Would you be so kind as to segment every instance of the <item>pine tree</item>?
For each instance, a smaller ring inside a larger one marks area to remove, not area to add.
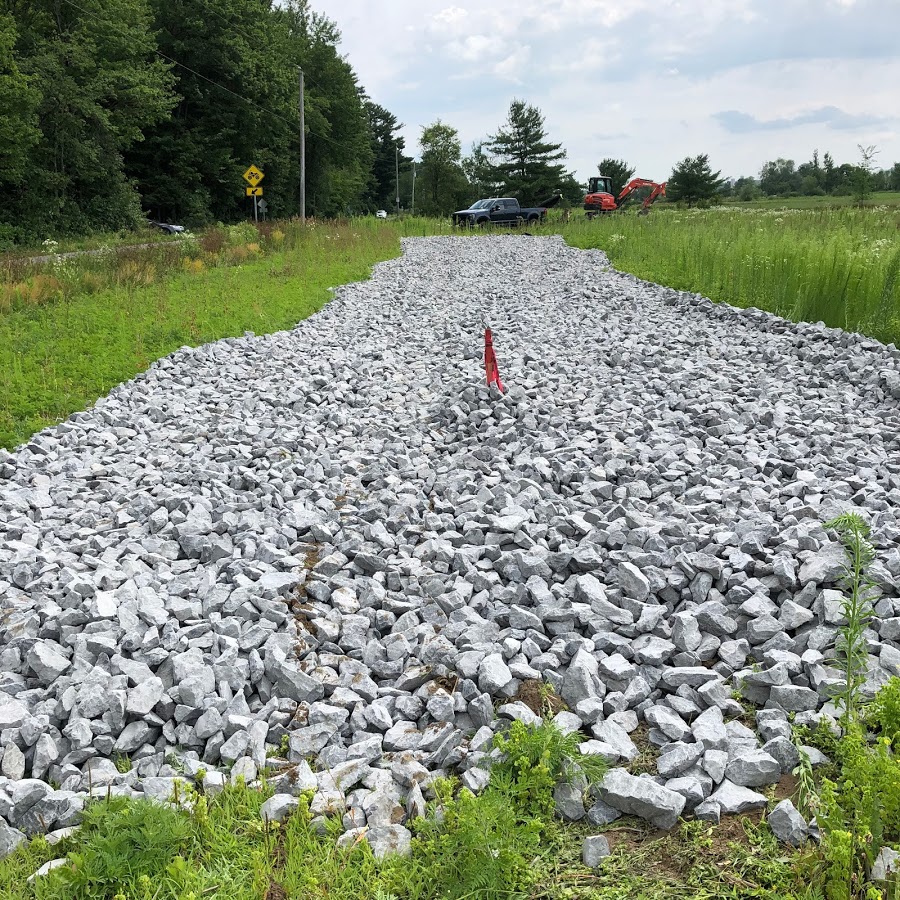
[[[396,187],[397,156],[399,152],[401,167],[405,170],[409,165],[409,158],[403,155],[406,140],[398,133],[402,126],[394,115],[386,109],[366,98],[365,109],[368,121],[373,157],[370,185],[367,195],[367,205],[370,211],[394,208],[396,195]]]
[[[495,157],[494,180],[503,187],[502,193],[518,198],[523,205],[539,201],[555,191],[570,189],[573,180],[560,161],[567,157],[562,145],[548,142],[544,116],[539,109],[520,100],[514,100],[510,106],[507,123],[486,141],[485,147]]]
[[[670,200],[685,202],[689,206],[702,201],[707,201],[716,195],[724,184],[720,172],[712,172],[706,153],[692,158],[688,157],[679,162],[674,169],[667,186],[667,195]]]
[[[635,173],[635,169],[624,160],[611,158],[605,158],[598,164],[598,170],[601,175],[609,176],[612,180],[612,188],[614,196],[617,196]]]

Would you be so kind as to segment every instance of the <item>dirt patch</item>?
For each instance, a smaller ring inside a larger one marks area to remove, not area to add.
[[[289,895],[283,886],[274,881],[270,881],[264,900],[289,900]]]
[[[655,774],[657,761],[659,754],[658,749],[649,742],[649,728],[643,724],[630,734],[632,741],[639,750],[639,755],[628,764],[627,770],[631,775],[650,774]]]
[[[604,832],[612,851],[626,854],[634,865],[638,865],[649,877],[659,879],[681,881],[689,868],[681,854],[673,852],[672,840],[678,840],[678,832],[667,832],[650,828],[621,826]]]
[[[447,693],[452,695],[457,690],[460,679],[460,675],[454,675],[450,676],[440,676],[434,679],[434,684],[446,691]]]
[[[775,787],[774,796],[776,800],[780,801],[793,798],[797,793],[799,781],[795,775],[789,773],[784,775]]]
[[[553,716],[567,708],[563,700],[554,692],[550,686],[539,680],[526,680],[521,683],[517,692],[513,699],[521,702],[537,715],[542,716],[548,715]]]

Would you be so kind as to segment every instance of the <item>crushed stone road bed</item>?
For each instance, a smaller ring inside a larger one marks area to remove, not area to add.
[[[879,556],[870,573],[880,585],[870,636],[869,694],[899,670],[900,658],[900,353],[859,336],[723,306],[614,272],[601,252],[572,250],[560,238],[504,237],[408,239],[403,258],[379,265],[371,281],[341,288],[326,309],[287,332],[183,349],[0,461],[0,856],[26,836],[76,825],[88,793],[127,792],[167,799],[176,780],[204,771],[207,791],[271,765],[277,794],[265,814],[280,818],[311,788],[314,816],[341,815],[352,842],[363,826],[377,854],[408,849],[407,818],[421,811],[434,775],[455,772],[476,792],[487,783],[492,735],[511,720],[536,721],[534,680],[549,683],[568,705],[556,724],[583,736],[582,753],[603,755],[614,767],[592,794],[561,784],[555,795],[560,816],[602,824],[630,812],[666,828],[691,812],[707,820],[766,804],[762,791],[797,764],[788,717],[801,724],[837,714],[828,696],[841,677],[830,661],[839,624],[842,551],[821,524],[850,507],[871,521]],[[505,396],[483,386],[483,323],[492,325]],[[643,749],[633,738],[659,749],[655,772],[635,778],[625,768]],[[785,839],[802,839],[807,824],[785,809]],[[287,759],[267,758],[286,736]],[[126,755],[133,767],[120,773],[113,760]],[[759,707],[750,729],[742,704]]]

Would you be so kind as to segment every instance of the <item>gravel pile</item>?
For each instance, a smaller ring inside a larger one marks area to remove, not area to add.
[[[271,766],[277,792],[265,814],[280,819],[311,789],[315,816],[342,816],[351,842],[364,826],[376,852],[403,851],[410,839],[403,823],[422,810],[432,778],[453,771],[476,792],[487,783],[493,734],[513,720],[538,721],[541,681],[566,702],[555,721],[614,766],[587,797],[578,784],[557,787],[558,814],[602,825],[627,812],[668,828],[689,812],[708,819],[766,804],[761,789],[780,780],[798,761],[789,725],[836,714],[827,696],[841,675],[828,663],[839,625],[842,552],[820,523],[851,507],[871,521],[879,553],[871,573],[880,585],[870,640],[869,693],[897,673],[900,662],[900,353],[858,336],[722,306],[614,272],[601,252],[576,252],[558,239],[500,237],[408,240],[403,258],[378,266],[372,281],[340,289],[327,309],[288,332],[182,349],[83,412],[0,459],[0,820],[0,856],[26,836],[74,826],[89,794],[131,793],[167,799],[179,780],[201,779],[207,792]],[[484,388],[481,356],[484,321],[493,326],[505,396]],[[775,817],[788,841],[802,840],[807,826],[791,807]]]

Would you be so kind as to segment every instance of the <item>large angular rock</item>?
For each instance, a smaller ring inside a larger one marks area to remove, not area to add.
[[[368,828],[365,834],[365,839],[369,844],[376,859],[383,859],[391,855],[407,856],[411,855],[411,848],[412,834],[403,825],[379,825]]]
[[[573,709],[584,700],[602,696],[598,676],[598,663],[595,657],[583,649],[579,649],[571,661],[563,678],[560,694],[563,700]]]
[[[583,843],[582,860],[584,865],[593,868],[599,866],[603,859],[610,855],[610,849],[608,840],[604,835],[588,836]]]
[[[844,548],[840,543],[832,542],[824,546],[802,564],[799,574],[799,581],[802,586],[810,582],[817,584],[829,584],[837,582],[844,574],[847,564],[847,557]]]
[[[625,596],[641,602],[646,601],[650,595],[650,583],[644,574],[633,563],[625,562],[619,564],[617,571],[618,582]]]
[[[264,821],[269,821],[280,822],[293,813],[299,807],[299,801],[297,797],[289,794],[275,794],[264,802],[260,809],[260,815]]]
[[[731,815],[765,807],[767,803],[766,797],[746,787],[735,784],[726,778],[708,800],[718,804],[722,815]]]
[[[799,847],[808,840],[809,832],[807,824],[803,817],[796,809],[790,799],[784,799],[768,814],[767,821],[774,835],[781,841],[795,847]]]
[[[725,777],[735,784],[748,787],[755,787],[777,783],[781,779],[782,770],[779,762],[763,750],[744,750],[730,758],[726,768]]]
[[[583,791],[577,786],[565,782],[561,782],[556,785],[553,793],[555,804],[555,812],[561,818],[568,821],[578,821],[584,818],[586,813],[583,796]]]
[[[621,768],[614,768],[607,773],[596,789],[601,800],[610,806],[621,811],[647,820],[660,829],[667,830],[675,825],[686,804],[685,797],[658,784],[651,779],[631,775]]]
[[[20,831],[11,827],[0,817],[0,860],[3,860],[13,853],[26,840],[26,836]]]
[[[480,664],[478,670],[478,685],[480,690],[494,696],[502,693],[509,687],[513,680],[513,676],[503,659],[502,654],[494,653],[485,657]]]
[[[0,731],[8,729],[18,729],[29,717],[29,713],[24,704],[14,699],[6,698],[0,695]]]
[[[62,647],[52,641],[42,641],[35,644],[28,653],[26,659],[29,667],[35,674],[42,684],[49,685],[70,668],[72,664],[71,660],[64,654]]]

